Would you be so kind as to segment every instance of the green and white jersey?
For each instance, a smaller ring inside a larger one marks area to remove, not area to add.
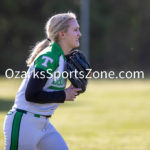
[[[30,112],[39,114],[44,115],[49,115],[53,114],[55,109],[61,104],[57,103],[53,103],[41,104],[30,102],[27,101],[25,97],[25,91],[29,80],[28,76],[30,76],[36,67],[36,69],[38,69],[42,70],[48,73],[49,77],[44,87],[43,86],[43,91],[53,91],[62,90],[65,88],[66,84],[66,80],[60,76],[61,77],[54,78],[54,74],[56,74],[59,70],[60,74],[64,71],[65,61],[65,57],[63,52],[60,46],[56,43],[52,43],[52,44],[40,52],[28,70],[26,78],[23,80],[21,85],[16,95],[14,107],[13,105],[14,110],[16,108],[23,109]]]

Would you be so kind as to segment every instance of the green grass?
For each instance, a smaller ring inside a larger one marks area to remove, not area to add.
[[[71,150],[150,150],[150,80],[125,80],[119,81],[120,80],[106,81],[108,80],[103,81],[93,80],[89,82],[88,88],[86,93],[81,95],[73,102],[68,102],[62,105],[58,108],[53,116],[50,120],[56,128],[62,135],[66,141],[70,149]],[[2,129],[4,118],[6,113],[13,103],[16,91],[20,84],[20,80],[11,80],[0,78],[1,87],[0,88],[0,149],[2,150],[4,147],[4,138],[3,134]]]

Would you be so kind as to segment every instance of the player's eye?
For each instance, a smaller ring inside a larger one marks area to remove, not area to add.
[[[79,31],[79,28],[75,28],[74,31],[77,32]]]

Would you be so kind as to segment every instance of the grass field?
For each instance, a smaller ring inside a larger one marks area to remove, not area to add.
[[[68,102],[62,105],[58,108],[53,116],[50,120],[61,134],[62,134],[71,150],[150,150],[150,80],[124,80],[120,81],[116,80],[110,81],[94,80],[89,82],[88,88],[86,93],[81,95],[73,102]],[[20,84],[20,80],[11,80],[0,78],[0,144],[0,150],[4,150],[4,137],[2,129],[5,115],[13,103],[16,91]]]

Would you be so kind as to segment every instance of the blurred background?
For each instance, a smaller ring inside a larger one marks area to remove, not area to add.
[[[89,59],[93,69],[98,71],[107,70],[113,70],[117,72],[124,70],[136,71],[135,70],[143,71],[145,75],[145,79],[124,80],[90,80],[88,86],[86,93],[79,96],[74,103],[65,103],[56,110],[55,114],[50,120],[65,139],[71,150],[149,150],[150,148],[150,94],[150,79],[149,81],[150,71],[149,67],[150,65],[150,41],[150,1],[144,0],[84,0],[0,0],[0,83],[0,149],[4,149],[4,143],[3,124],[5,116],[14,103],[15,96],[22,80],[20,79],[7,79],[5,76],[6,69],[11,68],[18,71],[24,71],[27,69],[25,61],[34,45],[39,41],[45,39],[45,34],[44,27],[48,18],[55,14],[63,12],[71,11],[77,14],[78,20],[81,27],[81,32],[84,33],[81,39],[81,45],[80,49],[86,54]]]
[[[0,73],[2,76],[7,68],[12,68],[16,70],[25,70],[26,68],[25,60],[26,60],[29,54],[29,50],[34,46],[36,42],[40,41],[45,38],[45,33],[44,29],[47,19],[51,16],[57,13],[71,11],[76,13],[80,24],[81,24],[81,4],[86,5],[88,1],[89,1],[89,44],[89,56],[91,64],[94,70],[143,70],[147,76],[150,72],[149,69],[150,63],[149,59],[150,55],[150,41],[149,43],[150,36],[150,32],[149,28],[150,24],[150,2],[146,0],[125,0],[127,1],[119,0],[114,0],[116,1],[109,0],[80,0],[65,0],[61,1],[57,0],[11,0],[0,0],[0,51],[1,49],[0,62],[1,66]],[[85,18],[87,17],[85,14]]]

